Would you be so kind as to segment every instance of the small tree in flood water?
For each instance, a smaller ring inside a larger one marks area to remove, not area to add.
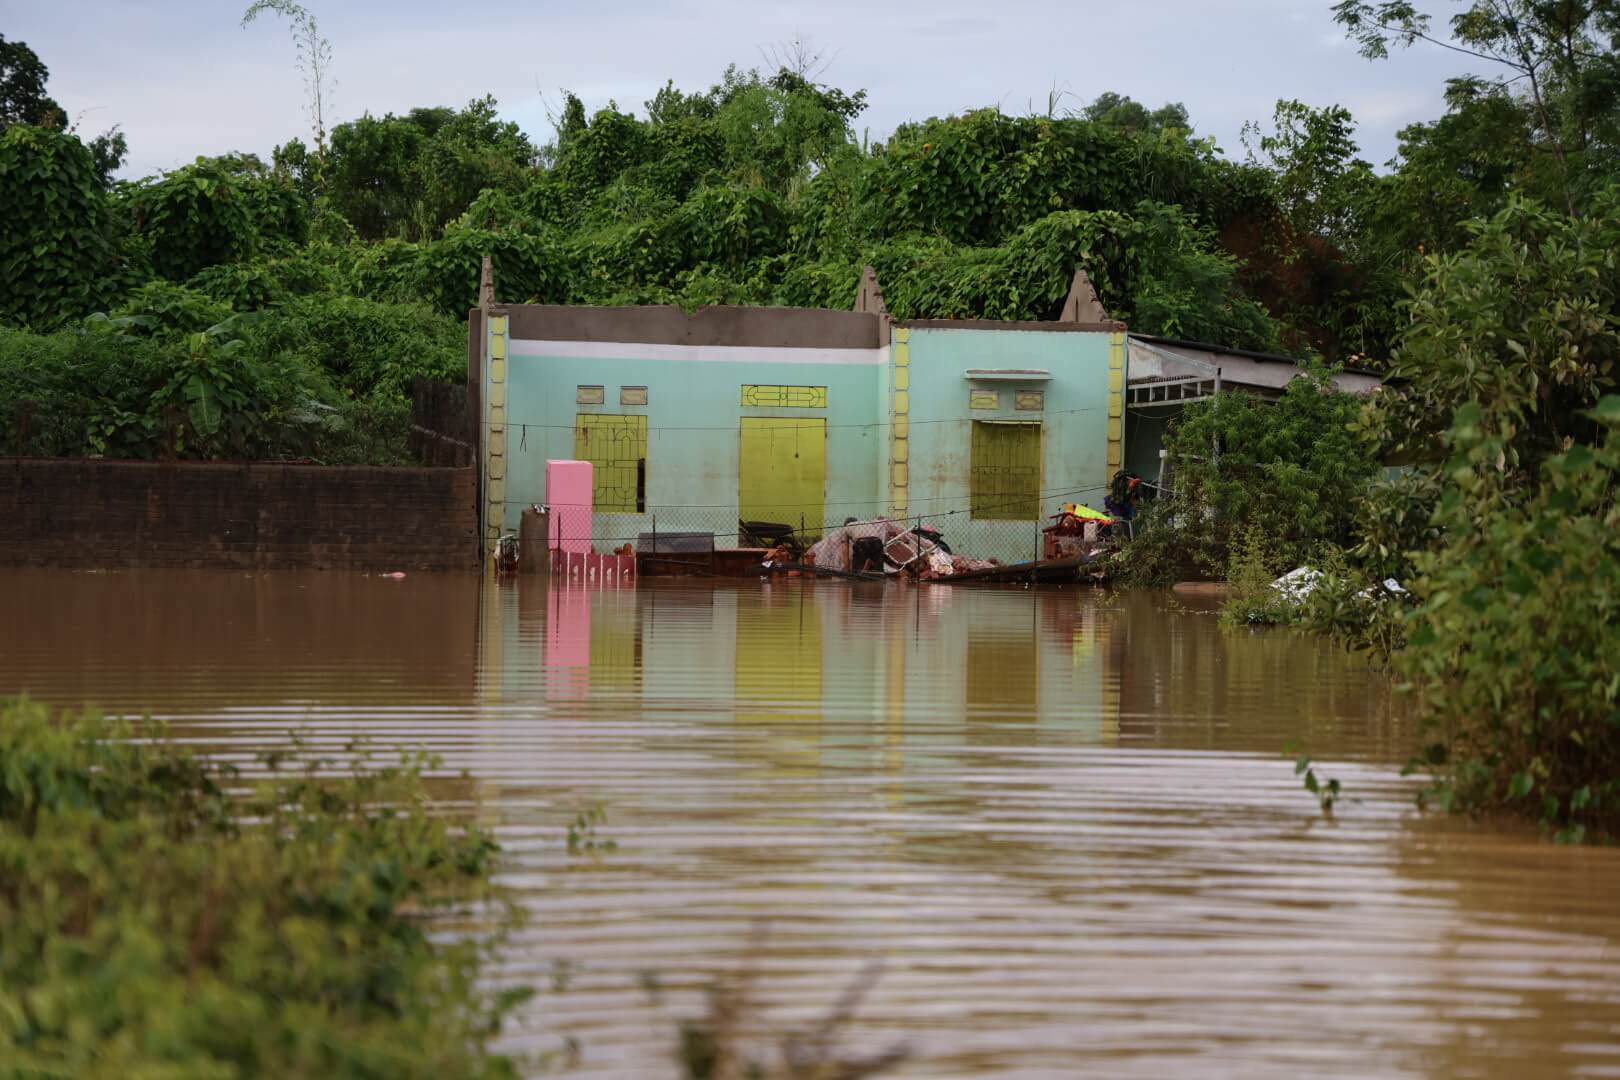
[[[1434,770],[1442,804],[1472,810],[1504,808],[1538,817],[1566,839],[1620,831],[1620,516],[1615,484],[1620,478],[1620,398],[1612,397],[1620,351],[1619,191],[1597,199],[1602,212],[1576,219],[1518,200],[1494,218],[1469,225],[1473,238],[1465,252],[1428,258],[1393,368],[1401,383],[1378,396],[1363,418],[1368,430],[1429,464],[1438,506],[1427,522],[1407,512],[1400,528],[1369,531],[1367,549],[1379,531],[1422,545],[1406,554],[1418,603],[1406,622],[1407,642],[1395,665],[1412,683],[1428,737],[1421,762]]]
[[[1420,606],[1415,613],[1409,647],[1398,656],[1398,667],[1413,680],[1428,736],[1424,760],[1438,770],[1440,800],[1447,806],[1473,809],[1502,806],[1536,815],[1566,840],[1620,831],[1620,596],[1620,399],[1610,395],[1591,414],[1609,428],[1598,446],[1577,445],[1541,464],[1541,487],[1528,500],[1517,499],[1499,467],[1504,440],[1487,429],[1478,405],[1460,409],[1453,434],[1452,484],[1436,517],[1446,536],[1444,546],[1418,557]]]

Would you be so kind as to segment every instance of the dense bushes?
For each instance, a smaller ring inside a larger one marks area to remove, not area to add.
[[[784,70],[768,76],[733,68],[711,89],[690,94],[665,86],[639,117],[612,106],[590,116],[568,95],[552,145],[537,148],[484,97],[461,109],[425,108],[338,124],[321,154],[292,139],[266,164],[249,154],[206,158],[158,176],[106,188],[87,149],[68,133],[15,125],[0,142],[0,323],[43,331],[75,326],[99,310],[118,337],[171,340],[155,353],[129,343],[131,370],[112,379],[142,389],[114,403],[98,391],[72,392],[65,372],[48,395],[37,365],[0,355],[7,385],[29,396],[0,399],[0,415],[57,413],[54,433],[9,431],[9,443],[67,452],[165,454],[316,454],[313,440],[351,400],[393,410],[414,377],[460,377],[462,318],[477,301],[481,261],[489,256],[503,300],[582,304],[673,303],[688,307],[726,303],[847,308],[863,265],[876,265],[893,312],[903,317],[1053,318],[1078,266],[1088,270],[1110,310],[1140,330],[1258,348],[1276,347],[1287,330],[1242,289],[1243,265],[1222,248],[1221,231],[1234,216],[1266,217],[1263,172],[1227,164],[1183,127],[1144,128],[1078,117],[1014,118],[989,109],[902,127],[887,144],[858,145],[851,127],[865,100]],[[156,413],[174,406],[189,417],[196,401],[161,396],[159,369],[191,355],[177,340],[252,311],[270,314],[231,347],[231,386],[201,399],[250,409],[213,432],[208,405],[182,430]],[[101,357],[102,346],[5,338],[6,351]],[[259,385],[288,388],[286,393],[241,393]]]
[[[217,162],[199,159],[196,164],[149,180],[135,187],[128,200],[136,231],[148,242],[150,264],[157,274],[180,281],[213,264],[244,259],[253,255],[258,236],[244,195],[234,177]]]
[[[1174,496],[1137,530],[1144,538],[1124,552],[1122,572],[1140,581],[1162,580],[1167,575],[1156,563],[1189,557],[1204,573],[1223,576],[1243,536],[1253,533],[1264,537],[1267,561],[1276,568],[1290,569],[1312,558],[1322,547],[1347,545],[1356,534],[1358,506],[1379,468],[1376,444],[1350,429],[1363,408],[1360,399],[1337,392],[1323,372],[1292,380],[1275,404],[1241,393],[1223,393],[1215,399],[1190,405],[1165,438]]]
[[[11,1076],[169,1076],[490,1077],[518,1075],[514,1064],[489,1049],[504,1015],[527,994],[495,991],[480,976],[484,961],[516,921],[516,910],[489,882],[496,847],[482,831],[457,828],[430,811],[419,759],[380,769],[361,760],[345,778],[295,754],[267,760],[271,776],[248,795],[228,792],[242,780],[164,739],[133,741],[130,728],[85,717],[54,722],[41,707],[24,703],[0,709],[0,1027],[0,1059]],[[458,934],[435,933],[429,919],[452,916]]]
[[[200,331],[178,332],[157,326],[151,315],[91,319],[83,326],[44,335],[0,329],[0,446],[8,453],[36,456],[91,456],[119,458],[307,459],[333,463],[405,463],[409,404],[390,382],[388,392],[355,398],[343,392],[308,354],[318,335],[306,334],[302,347],[270,352],[271,341],[256,337],[252,320],[238,315]]]
[[[415,378],[428,378],[446,382],[466,381],[466,323],[442,316],[419,304],[391,304],[353,297],[296,299],[277,307],[272,314],[253,323],[246,332],[251,350],[260,355],[322,371],[348,396],[398,399],[408,393]]]
[[[1620,242],[1613,191],[1593,196],[1602,214],[1579,219],[1518,199],[1494,217],[1468,224],[1465,249],[1427,258],[1391,368],[1400,380],[1387,385],[1354,419],[1355,436],[1412,462],[1401,474],[1349,500],[1343,488],[1295,489],[1287,501],[1295,509],[1346,507],[1341,526],[1322,534],[1336,544],[1306,560],[1323,572],[1304,603],[1283,603],[1265,578],[1293,561],[1273,558],[1269,547],[1248,544],[1232,566],[1241,586],[1232,613],[1258,612],[1257,622],[1303,622],[1388,661],[1413,694],[1425,741],[1417,765],[1433,772],[1434,793],[1445,806],[1473,811],[1508,810],[1537,818],[1568,840],[1620,832],[1620,544],[1620,398],[1614,397],[1620,348],[1620,283],[1612,250]],[[1339,423],[1321,425],[1321,445],[1292,447],[1287,454],[1299,467],[1345,452]],[[1180,469],[1177,494],[1205,491],[1205,502],[1221,503],[1220,486]],[[1194,410],[1171,443],[1204,437]],[[1269,478],[1300,477],[1293,467],[1265,471]],[[1391,576],[1405,587],[1393,592],[1378,584]],[[1222,469],[1232,443],[1222,439]]]
[[[72,134],[16,123],[0,134],[0,322],[45,329],[104,307],[127,283],[129,270],[115,234],[115,215],[89,150]]]

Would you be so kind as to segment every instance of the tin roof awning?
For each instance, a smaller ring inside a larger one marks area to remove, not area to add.
[[[1032,382],[1050,381],[1052,377],[1050,371],[1042,369],[1003,369],[967,369],[964,374],[965,379],[977,381]]]

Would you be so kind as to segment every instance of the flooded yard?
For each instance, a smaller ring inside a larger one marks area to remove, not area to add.
[[[1327,643],[1300,635],[1222,631],[1211,612],[1156,593],[893,586],[836,582],[643,584],[622,590],[491,584],[462,576],[0,571],[0,693],[165,717],[184,738],[243,759],[297,731],[334,748],[362,735],[379,748],[424,746],[442,756],[445,805],[495,827],[531,917],[503,971],[543,989],[510,1041],[523,1050],[578,1045],[573,1075],[670,1077],[678,1020],[700,1014],[709,981],[749,968],[759,1024],[782,1030],[822,1017],[870,964],[880,966],[847,1036],[856,1048],[910,1047],[905,1076],[1292,1077],[1620,1076],[1620,850],[1554,847],[1523,828],[1418,815],[1401,768],[1416,740],[1385,678]],[[1297,742],[1348,797],[1325,819],[1282,751]],[[584,837],[602,847],[569,853],[567,826],[593,807],[606,814]]]

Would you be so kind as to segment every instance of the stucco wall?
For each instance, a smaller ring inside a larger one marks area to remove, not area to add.
[[[691,346],[655,343],[574,342],[515,338],[510,342],[506,528],[515,528],[523,506],[546,502],[544,460],[574,457],[576,416],[581,413],[647,416],[646,514],[599,514],[594,530],[601,541],[650,531],[655,513],[660,531],[721,531],[738,518],[739,426],[741,417],[823,418],[827,421],[825,520],[838,523],[848,516],[870,516],[883,508],[882,474],[887,428],[880,385],[887,359],[887,347],[857,348]],[[742,385],[751,383],[827,387],[826,409],[746,407],[740,404]],[[604,387],[603,405],[577,404],[576,391],[580,385]],[[646,406],[620,405],[620,388],[646,386]],[[779,517],[797,525],[799,511],[783,506]]]
[[[955,512],[937,522],[957,551],[1004,558],[1035,556],[1039,527],[1033,522],[973,521],[969,513],[971,432],[973,420],[1042,421],[1041,525],[1061,503],[1073,501],[1100,507],[1109,475],[1107,456],[1109,333],[1102,332],[912,327],[908,335],[911,354],[909,508],[912,516]],[[1047,382],[976,382],[963,377],[968,369],[1035,369],[1051,372]],[[970,388],[1001,389],[1001,410],[970,410]],[[1039,412],[1014,410],[1015,389],[1045,389],[1044,408]]]
[[[492,526],[512,530],[529,503],[547,503],[544,461],[575,456],[576,418],[581,414],[646,417],[645,513],[597,512],[592,537],[601,549],[654,530],[714,532],[720,544],[729,544],[739,515],[740,423],[749,416],[826,422],[825,502],[821,514],[805,510],[802,521],[813,533],[818,526],[894,512],[937,521],[959,551],[1015,561],[1038,555],[1041,525],[1066,500],[1099,504],[1111,470],[1109,432],[1111,339],[1119,339],[1117,381],[1123,381],[1123,336],[1113,327],[1066,324],[914,323],[893,327],[873,313],[714,308],[689,315],[673,309],[585,309],[515,306],[491,321],[485,378],[486,492]],[[1041,421],[1043,434],[1040,517],[1026,522],[973,521],[969,512],[973,420]],[[756,408],[740,404],[743,384],[827,387],[826,408]],[[970,368],[1044,369],[1052,376],[1043,382],[972,382],[963,375]],[[1003,401],[997,410],[970,410],[969,393],[977,384],[1001,390]],[[1037,388],[1046,395],[1040,411],[1016,410],[1014,393]],[[772,512],[751,515],[799,525],[798,508],[772,505]],[[620,403],[623,387],[646,387],[646,405]],[[580,403],[575,392],[582,386],[602,387],[602,404]]]

